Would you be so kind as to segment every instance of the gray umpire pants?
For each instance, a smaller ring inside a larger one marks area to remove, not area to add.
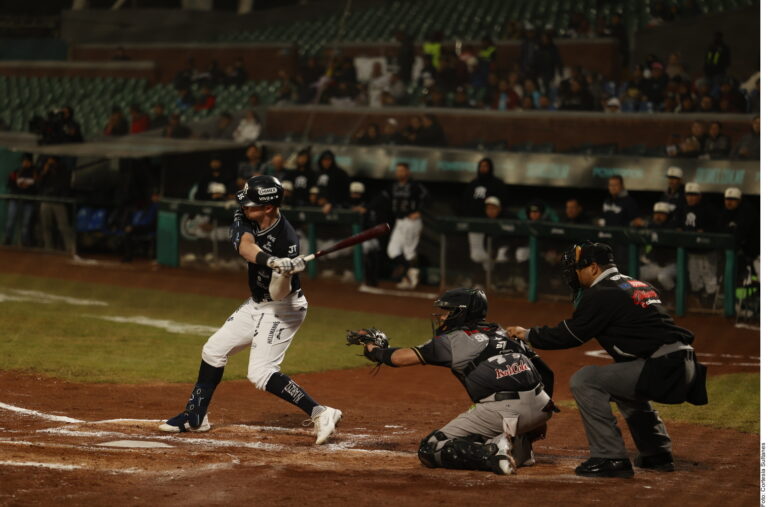
[[[643,358],[629,362],[617,363],[604,366],[587,366],[576,372],[570,379],[570,388],[579,409],[589,444],[591,457],[600,458],[623,459],[628,457],[622,436],[612,411],[610,401],[615,402],[621,414],[625,418],[636,446],[642,457],[671,451],[671,440],[663,423],[648,401],[637,397],[635,391],[640,373],[645,363]]]
[[[531,456],[531,443],[524,434],[545,424],[552,417],[552,411],[543,411],[551,398],[542,390],[538,395],[532,390],[519,393],[521,399],[480,402],[445,425],[440,431],[450,439],[475,435],[479,435],[489,440],[495,440],[505,434],[513,438],[514,458],[518,464],[524,464]],[[438,449],[444,445],[444,441],[438,444]]]

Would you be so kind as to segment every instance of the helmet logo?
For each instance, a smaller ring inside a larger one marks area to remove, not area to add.
[[[278,192],[277,188],[271,187],[273,188],[259,188],[258,191],[258,195],[265,195],[274,194]]]

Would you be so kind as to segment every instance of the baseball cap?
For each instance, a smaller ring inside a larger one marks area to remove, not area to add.
[[[656,213],[661,213],[670,214],[671,209],[670,208],[670,204],[662,201],[663,202],[656,202],[653,207],[653,212]]]
[[[282,181],[281,184],[284,190],[292,191],[294,190],[294,186],[292,181],[286,180],[284,181]]]
[[[501,203],[498,197],[493,196],[489,196],[484,200],[485,205],[493,205],[499,207],[501,207]]]
[[[666,176],[669,178],[676,178],[681,179],[683,176],[683,172],[681,168],[674,166],[667,168]]]
[[[609,106],[620,107],[621,105],[621,103],[619,99],[615,97],[613,97],[607,101],[606,105]]]
[[[724,194],[724,198],[727,199],[735,199],[740,200],[742,197],[742,193],[740,189],[735,187],[730,187],[725,190]]]
[[[350,183],[349,190],[350,193],[359,193],[361,194],[365,192],[365,186],[362,182],[358,182],[357,181]]]
[[[314,186],[309,189],[309,194],[319,194],[319,188],[316,186]]]
[[[685,193],[688,194],[701,194],[701,189],[699,184],[694,182],[690,182],[685,185]]]

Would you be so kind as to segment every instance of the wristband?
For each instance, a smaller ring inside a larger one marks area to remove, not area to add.
[[[263,251],[260,251],[256,254],[255,261],[256,264],[265,265],[266,267],[269,258],[271,257]]]
[[[392,367],[398,367],[393,364],[391,359],[393,354],[399,348],[383,348],[377,347],[369,352],[366,350],[364,353],[365,356],[372,361],[385,364]]]

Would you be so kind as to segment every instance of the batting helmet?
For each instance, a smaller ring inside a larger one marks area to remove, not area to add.
[[[562,279],[576,293],[581,287],[576,270],[582,269],[596,262],[600,266],[611,265],[615,265],[612,248],[608,245],[604,243],[596,243],[588,241],[583,243],[574,245],[564,252],[560,262]]]
[[[433,306],[449,311],[447,318],[442,322],[434,322],[436,334],[439,332],[445,332],[482,321],[486,316],[488,308],[487,298],[484,292],[479,289],[458,288],[446,291],[435,301]]]
[[[240,205],[245,207],[270,205],[279,206],[282,202],[284,191],[282,186],[278,179],[273,176],[265,175],[252,176],[247,180],[242,190],[238,191],[237,196],[237,200]]]

